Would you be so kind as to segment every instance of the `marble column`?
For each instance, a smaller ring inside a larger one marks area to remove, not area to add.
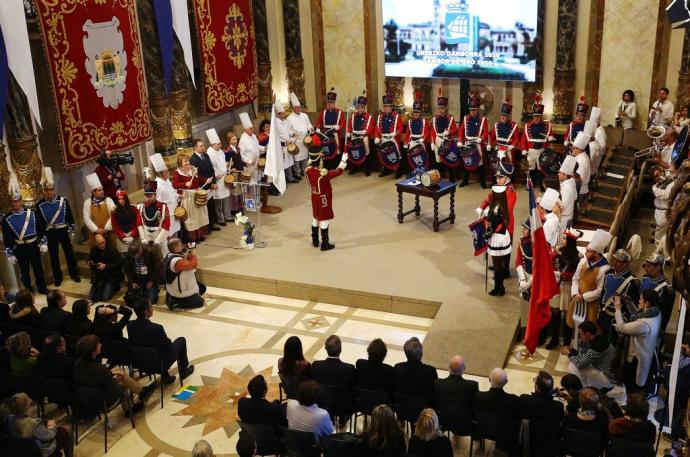
[[[554,78],[553,122],[557,124],[566,124],[572,120],[573,102],[575,94],[575,78],[576,74],[575,63],[575,48],[577,29],[577,0],[559,0],[558,11],[556,54],[556,64]]]
[[[523,95],[522,122],[526,122],[531,119],[532,105],[536,94],[543,91],[543,42],[542,38],[544,33],[545,0],[538,0],[537,34],[534,42],[536,57],[536,68],[535,83],[523,83]]]
[[[401,113],[404,111],[404,95],[405,77],[385,77],[386,94],[392,97],[394,102],[393,109]]]
[[[301,32],[299,10],[299,0],[283,0],[282,4],[283,8],[284,34],[286,61],[287,78],[288,88],[290,92],[294,92],[300,101],[303,109],[307,109],[305,91],[305,81],[304,64],[301,45]]]
[[[690,104],[690,29],[685,29],[684,41],[678,80],[677,99],[676,107],[679,112],[683,106]]]
[[[266,0],[253,0],[252,4],[253,8],[254,23],[256,42],[257,61],[259,85],[258,102],[258,108],[259,112],[269,113],[271,109],[273,92],[272,87],[271,62],[270,63],[267,21]],[[287,102],[287,99],[282,102]]]
[[[7,110],[5,118],[5,126],[10,153],[12,167],[19,181],[22,200],[24,204],[31,207],[35,205],[42,195],[40,181],[43,165],[38,152],[37,138],[34,131],[27,99],[15,78],[10,76]],[[7,180],[8,174],[4,159],[0,167],[0,193],[4,198],[7,193]]]
[[[432,103],[432,80],[429,78],[412,78],[412,84],[413,90],[415,94],[415,100],[419,94],[420,101],[423,103],[423,114],[430,115],[433,104]]]

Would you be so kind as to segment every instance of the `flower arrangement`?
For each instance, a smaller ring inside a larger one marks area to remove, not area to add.
[[[254,249],[254,238],[253,236],[254,224],[250,221],[248,216],[243,214],[238,214],[235,219],[235,225],[241,225],[243,229],[243,233],[240,239],[240,246],[245,249]]]

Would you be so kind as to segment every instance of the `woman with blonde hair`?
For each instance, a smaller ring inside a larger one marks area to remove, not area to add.
[[[409,453],[419,457],[453,457],[452,445],[449,439],[441,431],[437,414],[432,408],[426,408],[421,412],[415,425],[415,432],[409,441]]]
[[[392,409],[386,405],[379,405],[373,409],[371,417],[371,422],[367,428],[363,433],[357,448],[358,451],[356,455],[359,457],[401,457],[405,451],[405,443],[403,430],[398,422]]]
[[[10,366],[13,374],[21,376],[31,376],[37,371],[37,361],[38,351],[33,347],[28,333],[23,331],[11,335],[6,341],[5,346],[10,355]]]
[[[183,154],[179,154],[177,162],[178,166],[173,175],[172,182],[173,188],[181,194],[181,205],[186,211],[187,219],[181,222],[180,237],[184,243],[203,241],[208,232],[209,220],[207,205],[197,205],[195,202],[195,196],[198,189],[210,185],[212,177],[202,181],[197,173],[197,169],[190,164],[190,158]],[[196,139],[195,145],[203,146],[203,143]]]

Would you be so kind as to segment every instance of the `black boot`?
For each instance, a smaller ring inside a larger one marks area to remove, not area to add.
[[[567,322],[564,326],[563,333],[563,346],[567,347],[571,347],[573,333],[573,329],[567,325]]]
[[[499,270],[500,271],[494,270],[494,290],[489,291],[489,295],[496,296],[501,296],[505,295],[504,280],[504,272]]]
[[[552,312],[550,324],[551,338],[550,342],[546,346],[546,350],[551,350],[559,346],[559,340],[561,321],[561,311],[552,308],[551,311]]]
[[[480,183],[481,188],[485,189],[487,188],[486,179],[486,174],[484,166],[483,165],[479,168],[478,172]]]
[[[321,251],[327,251],[335,248],[335,245],[329,243],[329,235],[328,228],[324,228],[326,229],[321,229]]]
[[[469,178],[470,172],[465,169],[464,168],[461,172],[462,177],[462,181],[459,185],[459,187],[464,187],[468,185],[469,183]]]
[[[379,174],[379,177],[384,177],[389,175],[390,173],[391,175],[391,170],[383,166]]]
[[[312,230],[311,234],[312,238],[312,245],[317,248],[320,246],[319,241],[319,228],[317,225],[316,227],[312,226]]]

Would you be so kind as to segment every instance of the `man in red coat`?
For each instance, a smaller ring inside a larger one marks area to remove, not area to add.
[[[318,135],[314,135],[312,144],[310,147],[310,163],[305,172],[311,191],[311,199],[313,216],[312,225],[312,243],[314,247],[319,247],[319,229],[321,234],[321,242],[320,247],[321,251],[327,251],[336,247],[329,242],[329,222],[334,218],[332,196],[332,189],[331,180],[343,174],[344,170],[347,166],[348,154],[344,153],[338,166],[335,170],[328,171],[323,166],[322,145]]]
[[[106,149],[101,152],[101,155],[97,161],[98,165],[95,170],[103,189],[105,196],[116,202],[117,200],[116,194],[117,190],[121,188],[125,178],[125,174],[119,166],[112,158],[112,151]]]

